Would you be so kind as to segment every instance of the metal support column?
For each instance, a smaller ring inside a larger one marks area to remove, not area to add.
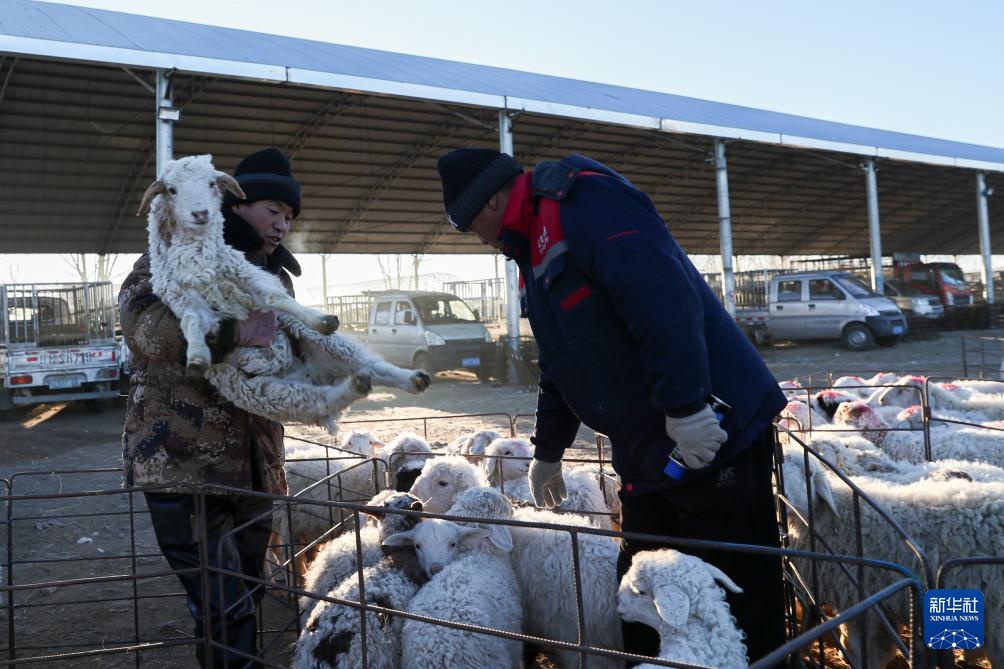
[[[874,159],[867,158],[862,166],[866,175],[867,201],[871,257],[871,281],[873,290],[881,295],[884,291],[884,285],[882,263],[882,256],[879,209],[876,174]]]
[[[981,172],[976,172],[976,181],[977,209],[980,247],[981,254],[984,286],[984,295],[988,304],[994,304],[994,281],[992,261],[992,251],[989,228],[988,203],[988,196],[992,194],[992,189],[986,188],[985,175]]]
[[[720,235],[720,247],[722,266],[722,282],[723,302],[726,309],[731,316],[735,317],[735,284],[733,260],[732,228],[731,221],[727,163],[725,151],[725,142],[717,137],[714,141],[714,150],[716,174]]]
[[[507,334],[510,347],[514,353],[519,353],[520,315],[519,275],[517,266],[514,261],[510,260],[505,262],[506,282],[506,301],[507,309],[506,314]],[[512,131],[512,123],[507,110],[502,108],[499,112],[499,126],[500,152],[514,156]],[[508,379],[513,382],[518,380],[514,363],[510,360],[507,365]]]
[[[173,124],[179,114],[172,104],[171,79],[167,72],[160,70],[156,70],[156,98],[155,105],[156,114],[155,118],[156,128],[156,173],[159,178],[167,162],[173,159]]]

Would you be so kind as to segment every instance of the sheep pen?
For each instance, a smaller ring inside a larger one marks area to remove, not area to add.
[[[114,648],[133,644],[137,634],[141,641],[190,638],[192,626],[174,577],[144,577],[137,581],[140,591],[138,628],[133,616],[132,582],[116,585],[111,577],[130,573],[135,554],[138,574],[153,574],[164,567],[139,499],[130,516],[127,495],[67,496],[74,491],[113,490],[119,486],[121,412],[109,410],[94,415],[69,407],[54,417],[26,428],[24,424],[40,420],[44,413],[26,413],[24,421],[0,425],[1,477],[11,478],[15,472],[45,472],[29,476],[19,475],[12,480],[15,495],[40,495],[48,498],[15,502],[12,532],[15,554],[14,585],[39,584],[15,594],[16,653],[19,658],[42,654],[46,649],[63,653],[99,649],[104,641],[102,654],[83,657],[66,657],[50,664],[55,667],[111,667],[133,662],[132,655]],[[405,430],[426,436],[435,449],[463,434],[489,428],[506,435],[508,420],[501,416],[454,417],[458,414],[503,414],[526,416],[517,419],[518,433],[525,437],[532,426],[535,391],[519,386],[489,387],[459,373],[439,373],[427,397],[407,396],[399,392],[378,390],[348,410],[341,429],[370,429],[387,441]],[[156,669],[190,665],[192,645],[165,645],[140,651],[138,666]],[[289,617],[289,604],[272,589],[264,600],[263,613],[266,641],[274,640]],[[287,434],[334,445],[339,441],[316,426],[290,425]],[[569,457],[595,458],[595,439],[590,431],[583,429]],[[281,643],[269,645],[266,658],[287,667],[290,649]],[[6,560],[7,534],[4,518],[0,518],[0,564]],[[819,359],[804,367],[807,373],[823,368],[827,360]],[[65,470],[83,471],[102,467],[106,472],[67,474]],[[66,584],[72,579],[95,578],[97,583]],[[135,524],[135,549],[131,548],[130,517]],[[6,611],[0,611],[0,625],[7,626]],[[76,519],[78,512],[104,514]],[[0,639],[0,651],[7,653],[6,639]],[[774,354],[778,360],[789,351],[778,350]],[[97,603],[71,603],[89,598]],[[833,356],[827,348],[819,356]]]

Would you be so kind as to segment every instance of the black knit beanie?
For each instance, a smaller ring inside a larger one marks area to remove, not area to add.
[[[452,151],[439,159],[437,166],[442,181],[444,205],[449,223],[459,232],[467,232],[472,222],[488,200],[514,177],[524,172],[522,166],[512,157],[494,150],[478,148],[466,148]]]
[[[299,183],[293,178],[289,159],[278,148],[268,148],[250,155],[238,163],[233,175],[246,195],[246,200],[240,200],[227,190],[223,202],[225,209],[234,204],[248,204],[261,200],[270,199],[284,202],[292,208],[294,218],[299,215],[301,203],[301,189]]]

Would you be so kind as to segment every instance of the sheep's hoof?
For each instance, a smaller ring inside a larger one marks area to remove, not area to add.
[[[431,383],[431,376],[426,372],[422,370],[419,370],[412,374],[410,379],[411,391],[415,393],[419,393],[425,391]]]
[[[325,316],[321,319],[319,331],[326,336],[336,332],[340,324],[338,317],[333,315]]]
[[[351,383],[353,391],[360,395],[368,395],[372,389],[372,380],[370,376],[365,374],[358,375],[353,375]]]
[[[186,373],[191,376],[203,376],[208,369],[208,361],[201,358],[194,358],[187,361]]]

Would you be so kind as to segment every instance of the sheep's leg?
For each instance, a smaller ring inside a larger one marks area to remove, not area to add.
[[[287,314],[299,320],[312,329],[326,335],[332,334],[337,330],[339,322],[338,318],[300,304],[286,293],[271,293],[266,296],[266,302],[268,306],[276,310]]]
[[[258,296],[263,304],[267,307],[293,317],[301,321],[313,330],[326,334],[334,333],[337,329],[339,324],[338,318],[300,304],[286,293],[284,288],[276,277],[248,263],[240,263],[238,274],[234,278],[245,283],[252,294]]]
[[[298,340],[308,359],[307,368],[336,374],[348,371],[370,375],[374,385],[400,388],[414,394],[422,392],[429,386],[432,377],[424,370],[411,370],[403,369],[388,363],[361,344],[338,334],[319,337],[295,320],[285,319],[282,324],[289,334]]]
[[[211,362],[212,355],[206,340],[206,335],[215,332],[218,325],[218,317],[203,298],[193,291],[185,291],[183,298],[185,303],[181,309],[180,323],[182,331],[187,343],[186,364],[189,371],[201,375],[205,373]]]
[[[250,377],[227,365],[214,365],[208,370],[207,377],[223,396],[245,411],[280,422],[297,421],[314,424],[326,422],[327,417],[341,411],[353,402],[369,394],[372,388],[370,377],[363,375],[354,375],[333,386],[320,386],[267,376]]]

